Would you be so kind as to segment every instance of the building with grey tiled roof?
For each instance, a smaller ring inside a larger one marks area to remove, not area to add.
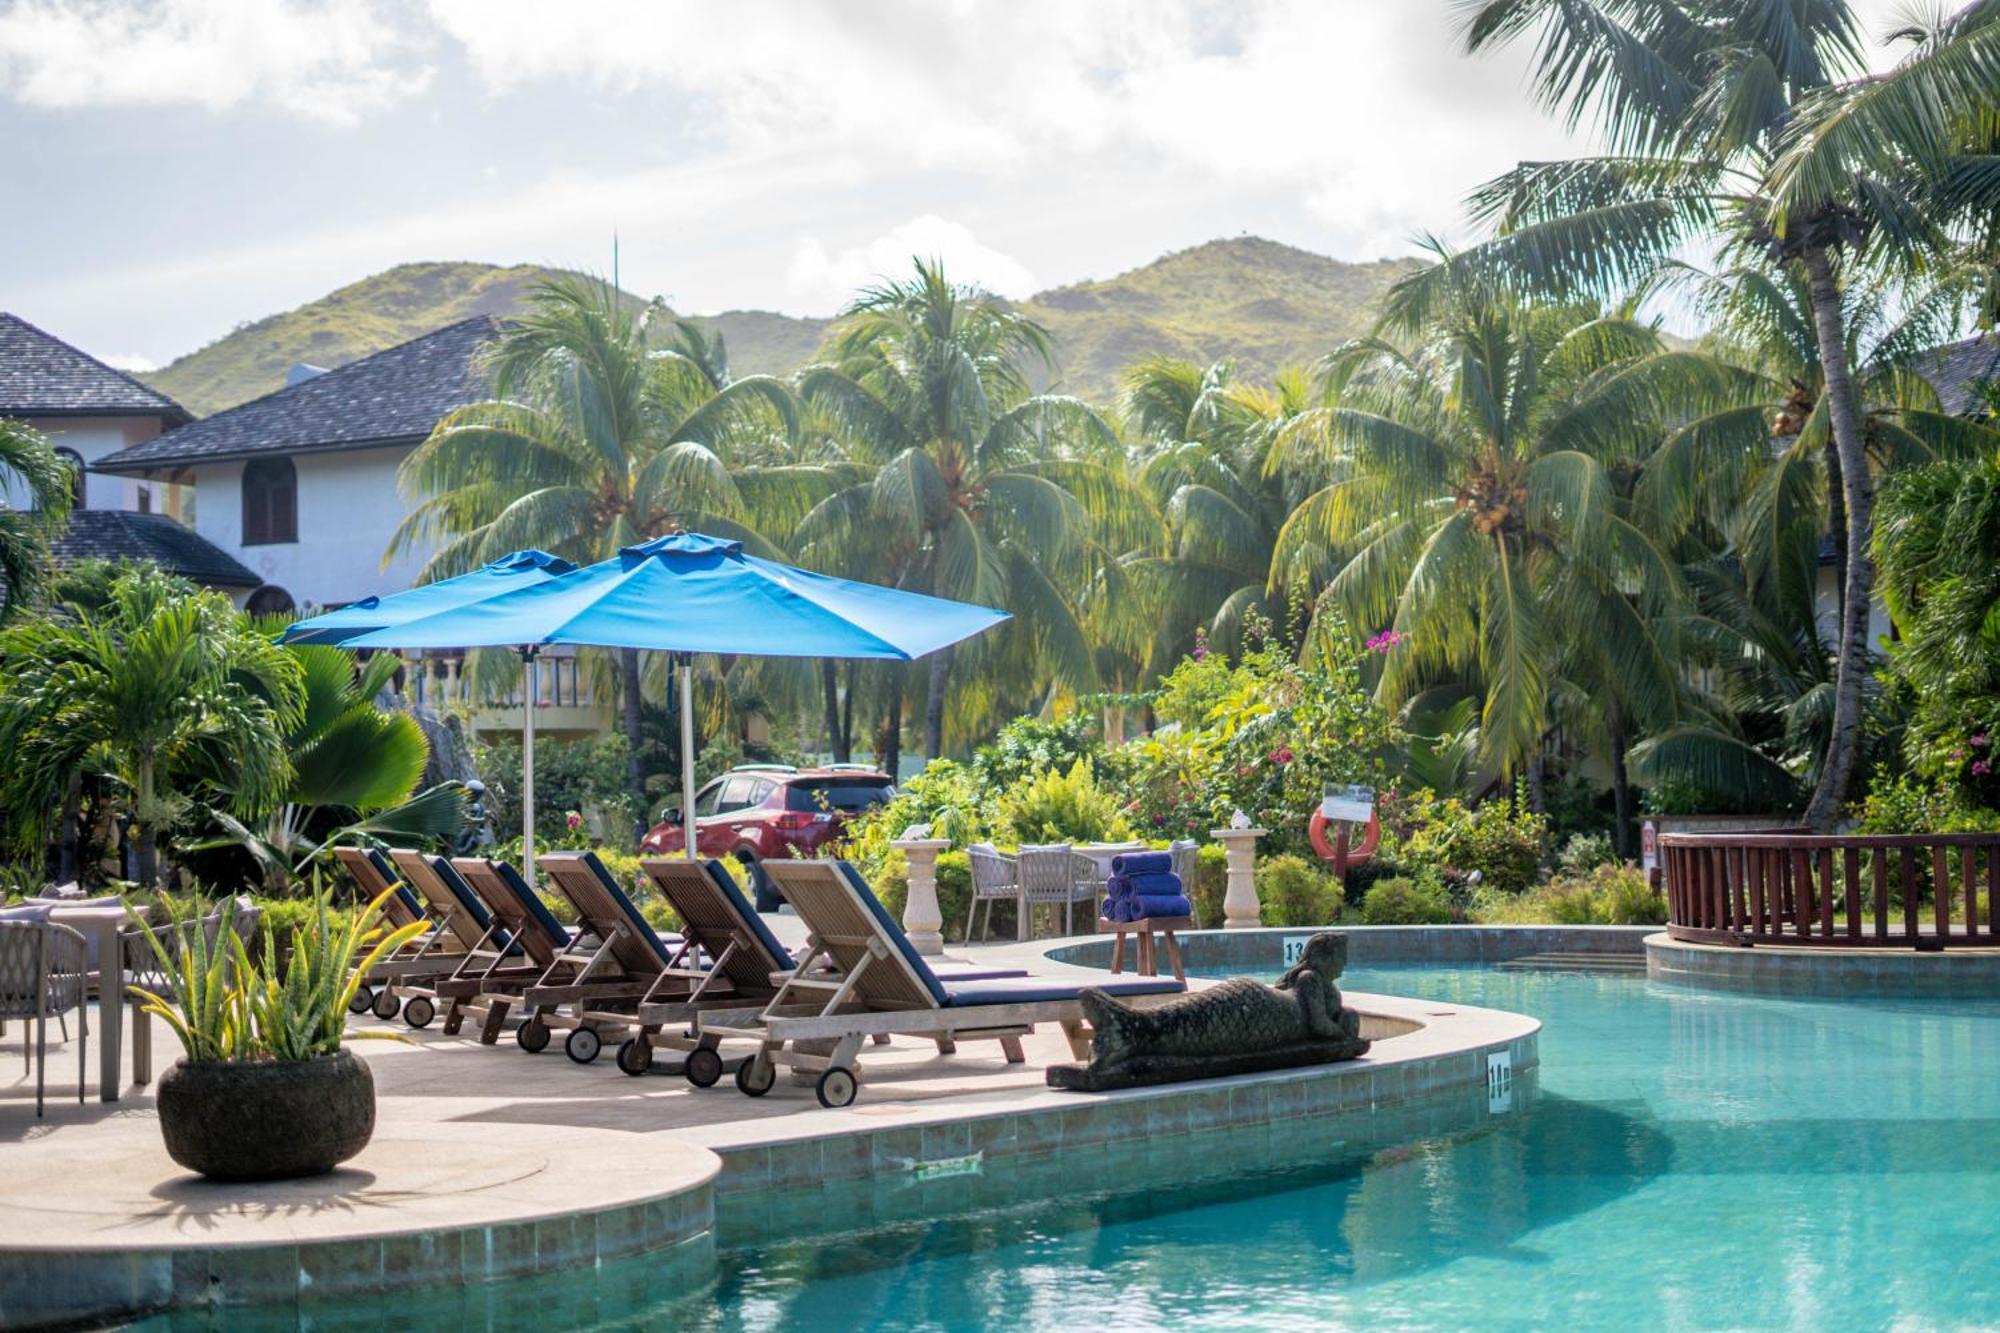
[[[500,330],[494,318],[483,316],[456,323],[332,370],[314,374],[307,367],[273,392],[93,462],[92,472],[147,482],[170,478],[192,489],[195,530],[255,575],[257,586],[246,603],[256,610],[321,608],[401,590],[414,583],[427,553],[408,553],[383,563],[389,541],[410,507],[396,485],[396,467],[448,412],[488,396],[481,355]]]

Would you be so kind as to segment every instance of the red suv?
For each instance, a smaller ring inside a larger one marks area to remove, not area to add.
[[[780,765],[746,765],[735,768],[701,788],[695,799],[697,853],[705,857],[734,857],[752,867],[766,857],[812,856],[840,834],[849,818],[888,802],[895,794],[890,776],[859,765],[801,769]],[[641,841],[644,853],[672,853],[684,848],[679,807],[671,807]]]

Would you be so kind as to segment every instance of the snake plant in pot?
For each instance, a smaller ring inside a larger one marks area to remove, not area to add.
[[[134,987],[145,1014],[163,1019],[180,1039],[185,1055],[160,1078],[156,1104],[168,1153],[178,1164],[217,1180],[270,1180],[325,1173],[362,1150],[373,1133],[376,1099],[369,1067],[341,1048],[345,1036],[399,1038],[388,1032],[345,1033],[348,1005],[362,974],[428,928],[422,921],[389,931],[380,923],[387,893],[348,917],[332,912],[324,895],[284,950],[268,925],[256,957],[221,914],[204,919],[197,908],[171,909],[164,932],[139,921],[166,984],[157,991]]]

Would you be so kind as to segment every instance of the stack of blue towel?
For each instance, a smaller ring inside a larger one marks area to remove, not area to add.
[[[1193,915],[1179,876],[1173,873],[1170,854],[1163,852],[1122,853],[1112,858],[1112,873],[1107,881],[1106,919],[1127,922],[1150,918],[1185,917]]]

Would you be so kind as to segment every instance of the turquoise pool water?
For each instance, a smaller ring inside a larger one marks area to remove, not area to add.
[[[1849,1329],[2000,1327],[2000,1001],[1791,1001],[1698,992],[1622,977],[1380,967],[1349,975],[1348,987],[1490,1006],[1543,1018],[1539,1091],[1489,1132],[1350,1160],[1332,1158],[1252,1180],[1011,1208],[829,1242],[729,1251],[720,1286],[697,1302],[632,1314],[631,1325],[732,1330],[790,1327],[951,1330],[1118,1329],[1740,1328]]]

